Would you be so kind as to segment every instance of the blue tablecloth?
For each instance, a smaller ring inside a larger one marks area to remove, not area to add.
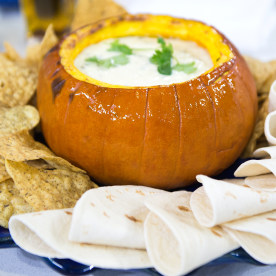
[[[0,249],[0,276],[37,276],[35,275],[44,276],[54,276],[61,275],[60,273],[56,272],[45,263],[42,258],[32,255],[18,248],[10,248],[6,249]],[[264,276],[276,276],[276,265],[272,266],[256,266],[251,264],[241,263],[233,263],[229,264],[226,264],[200,268],[188,276],[255,276],[259,275]],[[94,273],[92,272],[87,275],[102,276],[132,276],[145,276],[145,274],[141,272],[126,271],[126,272],[117,272],[113,270],[98,270]]]

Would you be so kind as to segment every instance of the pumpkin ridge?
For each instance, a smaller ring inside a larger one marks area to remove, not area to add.
[[[200,78],[201,82],[204,87],[205,90],[210,100],[213,110],[214,120],[215,134],[214,138],[215,137],[215,150],[217,153],[217,130],[216,115],[216,111],[214,102],[212,97],[208,89],[208,88],[204,82],[200,76]]]
[[[234,144],[232,144],[229,148],[223,149],[217,151],[218,153],[222,153],[232,150],[234,146]]]
[[[181,110],[179,102],[178,93],[177,88],[175,84],[173,84],[173,88],[175,93],[175,96],[176,104],[178,108],[179,122],[179,133],[178,138],[179,136],[178,143],[178,149],[176,158],[174,174],[173,173],[173,178],[175,178],[176,177],[179,165],[180,155],[180,148],[181,136],[182,138],[181,133],[182,125]]]
[[[102,178],[105,179],[106,173],[105,174],[106,169],[105,162],[105,145],[107,141],[106,142],[107,136],[107,134],[106,136],[110,123],[111,125],[111,121],[109,117],[109,121],[108,119],[107,121],[104,132],[104,137],[102,145],[102,151],[101,149],[102,153]],[[111,90],[113,95],[112,100],[110,103],[110,106],[109,113],[111,113],[111,109],[115,100],[115,94],[114,90]]]
[[[234,92],[233,94],[232,92],[233,97],[238,108],[241,115],[242,121],[241,123],[240,121],[240,127],[241,129],[244,124],[245,126],[245,120],[244,111],[241,106],[241,102],[239,98],[236,98],[239,96],[237,91],[235,87]],[[242,81],[242,80],[239,74],[238,73],[238,78],[240,85],[244,85],[243,86],[246,90],[246,87]],[[234,72],[230,72],[233,74],[235,72],[236,74],[236,71],[234,67],[233,70]],[[227,78],[228,82],[230,81]],[[250,100],[251,102],[251,99]]]
[[[64,126],[66,123],[69,111],[69,109],[73,100],[73,99],[75,96],[76,90],[73,91],[75,92],[71,92],[68,96],[68,100],[65,112],[64,119]],[[80,86],[79,83],[78,86]]]
[[[226,74],[232,69],[234,62],[234,58],[233,58],[230,60],[222,64],[211,72],[206,74],[207,73],[203,73],[200,77],[206,86],[210,86],[215,83],[216,83]]]
[[[147,114],[148,106],[149,102],[148,100],[149,88],[147,88],[146,91],[146,98],[145,107],[144,118],[145,116],[144,121],[144,131],[143,142],[141,151],[140,160],[140,167],[139,176],[139,180],[140,182],[142,177],[143,161],[143,157],[145,144],[146,134],[146,130]]]
[[[241,108],[239,100],[237,99],[238,93],[236,89],[236,87],[235,85],[232,89],[233,93],[231,93],[231,95],[236,107],[237,107],[237,111],[239,112],[241,119],[242,117],[242,123],[240,120],[238,128],[241,130],[241,129],[244,124],[244,114]],[[235,66],[231,71],[227,71],[230,72],[225,76],[223,76],[222,80],[225,80],[226,84],[231,87],[230,85],[229,78],[227,76],[232,75],[235,71]],[[233,140],[231,145],[232,146],[224,150],[232,149],[233,148],[236,141]],[[231,76],[231,80],[232,80],[232,76]],[[240,79],[239,76],[238,79]],[[220,150],[219,152],[221,152]]]
[[[241,75],[238,67],[236,64],[235,71],[237,74],[240,81],[240,82],[243,86],[246,91],[250,91],[251,90],[248,85],[245,81],[243,77]],[[254,107],[254,101],[252,97],[251,93],[249,93],[249,97],[248,97],[250,101],[250,105],[253,109]],[[252,133],[254,126],[254,124],[251,130],[251,134]],[[251,139],[250,138],[250,136],[249,136],[247,140]],[[241,106],[241,102],[240,100],[240,104]],[[243,113],[244,114],[245,114],[244,110]],[[244,116],[243,117],[244,119]],[[242,154],[242,151],[241,152]]]

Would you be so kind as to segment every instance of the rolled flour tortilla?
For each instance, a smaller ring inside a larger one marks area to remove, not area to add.
[[[240,177],[255,176],[264,174],[273,173],[275,176],[276,174],[276,159],[264,159],[262,160],[249,160],[241,164],[237,169],[234,174],[236,177]]]
[[[163,194],[156,197],[149,201],[146,201],[146,205],[151,211],[145,222],[145,235],[147,252],[153,265],[157,271],[164,275],[183,275],[204,264],[205,264],[238,247],[238,244],[225,233],[220,227],[210,228],[201,227],[195,219],[190,209],[189,202],[191,193],[182,191],[168,194],[168,195]]]
[[[268,142],[271,145],[276,145],[276,79],[272,84],[270,90],[269,96],[269,100],[268,111],[269,113],[266,118],[265,123],[264,132]]]
[[[264,174],[266,175],[253,176],[245,178],[244,183],[254,189],[259,190],[270,192],[276,192],[276,177],[272,174]]]
[[[276,110],[276,79],[272,84],[270,89],[269,96],[269,101],[268,112],[272,112]]]
[[[269,113],[266,118],[265,121],[265,125],[264,132],[267,140],[270,145],[276,145],[276,111],[272,111],[274,112]]]
[[[192,194],[190,203],[194,216],[201,225],[208,227],[212,227],[219,224],[230,221],[258,214],[270,211],[276,209],[276,193],[255,190],[247,186],[235,184],[220,180],[216,180],[203,175],[198,175],[197,180],[204,185],[199,188]]]
[[[129,249],[118,247],[85,244],[69,241],[68,236],[70,226],[72,217],[72,210],[68,209],[66,210],[55,210],[32,213],[14,216],[10,219],[9,228],[11,235],[16,244],[30,253],[44,257],[68,258],[81,263],[102,268],[125,269],[150,267],[151,265],[145,250]]]
[[[253,154],[254,157],[259,158],[269,158],[276,159],[276,146],[271,146],[269,147],[265,147],[257,149]]]
[[[80,199],[74,208],[72,222],[69,234],[69,239],[76,242],[80,242],[96,244],[100,244],[140,249],[145,249],[144,232],[143,227],[144,221],[149,211],[144,204],[146,199],[158,194],[168,194],[168,192],[151,188],[139,186],[111,186],[109,187],[103,187],[87,191]]]
[[[265,264],[276,264],[276,230],[275,232],[276,224],[276,211],[266,213],[245,219],[235,221],[223,224],[223,229],[227,231],[231,236],[234,239],[246,250],[249,255],[250,255],[255,259]]]
[[[144,204],[145,200],[157,194],[168,193],[164,191],[146,187],[130,186],[115,186],[93,189],[86,192],[79,200],[73,210],[69,211],[48,211],[32,214],[19,215],[11,218],[9,226],[11,234],[17,244],[24,249],[31,253],[42,256],[49,257],[58,257],[69,258],[82,263],[104,268],[120,268],[124,269],[148,267],[151,265],[147,256],[145,249],[143,226],[144,221],[149,211]],[[33,244],[32,239],[38,241]]]

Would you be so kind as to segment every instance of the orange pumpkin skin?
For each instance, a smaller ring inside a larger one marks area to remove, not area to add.
[[[146,15],[128,15],[84,27],[70,34],[72,40],[63,47],[66,37],[46,55],[40,71],[37,92],[38,107],[41,116],[42,128],[47,143],[54,152],[86,170],[97,183],[105,185],[122,185],[133,184],[165,189],[172,189],[187,186],[193,182],[197,174],[215,175],[231,165],[239,156],[250,138],[255,122],[257,107],[257,101],[255,83],[243,58],[228,40],[213,28],[208,26],[212,31],[222,37],[222,41],[231,51],[232,58],[208,72],[187,82],[164,86],[130,88],[126,87],[105,87],[78,79],[69,74],[61,59],[62,47],[74,49],[82,39],[105,28],[111,28],[122,21],[126,24],[139,24],[148,20],[166,20],[176,25],[187,21],[170,17]],[[169,35],[160,29],[160,35],[166,37]],[[196,21],[188,21],[192,24],[204,24]]]

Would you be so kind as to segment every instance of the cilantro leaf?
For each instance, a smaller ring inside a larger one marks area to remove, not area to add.
[[[163,38],[159,37],[157,41],[161,46],[161,50],[157,49],[154,54],[150,59],[150,62],[157,65],[158,72],[161,74],[166,75],[171,75],[172,73],[171,58],[172,60],[173,54],[173,49],[171,44],[167,45],[166,44]]]
[[[115,56],[111,58],[112,62],[115,66],[118,65],[125,65],[129,62],[129,58],[125,55],[124,54],[116,56]]]
[[[174,70],[178,71],[182,71],[188,74],[190,74],[196,71],[197,69],[196,65],[195,67],[195,62],[189,62],[191,63],[182,64],[178,63],[174,66],[173,67]]]
[[[121,44],[119,41],[119,39],[114,40],[111,44],[111,47],[107,50],[109,51],[113,51],[120,52],[126,55],[130,55],[134,52],[133,51],[130,47],[125,44]]]
[[[95,56],[87,58],[84,60],[87,62],[93,62],[98,63],[99,61],[99,59]]]
[[[157,41],[160,45],[161,43],[162,49],[165,45],[166,46],[165,40],[161,37],[158,37]]]
[[[95,56],[85,59],[86,62],[92,62],[96,63],[99,67],[103,67],[109,69],[107,68],[115,67],[118,65],[126,65],[129,61],[128,57],[126,55],[122,54],[121,55],[115,56],[108,58],[104,59],[100,59]]]
[[[101,67],[108,68],[112,67],[112,63],[110,59],[111,58],[105,59],[100,59],[95,56],[91,57],[90,57],[84,60],[87,62],[93,62],[97,64],[97,65]]]

